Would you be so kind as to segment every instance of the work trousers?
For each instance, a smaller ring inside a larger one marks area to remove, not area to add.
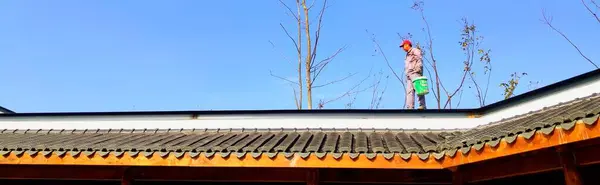
[[[413,79],[414,79],[423,75],[417,74],[411,74],[406,76],[407,80],[405,81],[407,82],[406,87],[406,98],[405,100],[407,109],[414,109],[415,99],[415,91],[413,83]],[[426,104],[425,97],[424,95],[420,96],[417,96],[418,98],[419,103],[420,107],[426,108]]]

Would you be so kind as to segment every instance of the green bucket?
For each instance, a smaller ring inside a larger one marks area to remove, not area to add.
[[[420,96],[425,95],[429,93],[427,79],[425,76],[421,76],[423,77],[418,77],[414,79],[413,78],[413,83],[415,90],[416,94]]]

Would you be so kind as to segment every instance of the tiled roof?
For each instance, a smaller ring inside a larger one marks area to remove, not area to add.
[[[354,159],[363,154],[370,159],[380,156],[391,160],[396,154],[406,160],[415,154],[423,161],[432,156],[438,160],[447,155],[452,157],[459,151],[465,154],[473,148],[480,151],[486,143],[494,148],[502,141],[513,143],[519,135],[529,140],[538,132],[549,135],[555,128],[572,129],[576,121],[582,120],[589,125],[596,123],[600,112],[600,94],[595,94],[588,97],[578,99],[511,118],[488,124],[466,131],[389,130],[336,130],[314,129],[288,130],[5,130],[0,133],[0,155],[16,154],[39,155],[49,155],[53,153],[61,156],[69,152],[71,156],[97,154],[104,156],[111,154],[121,156],[126,153],[131,156],[143,155],[147,157],[157,153],[164,157],[170,154],[180,157],[187,153],[192,157],[203,155],[211,157],[218,153],[220,157],[243,157],[250,156],[256,158],[264,154],[272,158],[280,154],[289,157],[297,154],[304,159],[314,153],[319,159],[329,154],[336,158],[347,155]]]
[[[0,135],[0,155],[6,155],[13,151],[19,155],[25,153],[29,155],[41,154],[48,155],[54,152],[60,156],[68,152],[72,155],[92,155],[96,153],[104,156],[110,153],[120,156],[126,152],[130,155],[140,155],[150,156],[157,152],[163,157],[172,153],[179,157],[188,152],[193,158],[200,154],[210,157],[217,153],[222,157],[235,156],[240,158],[249,155],[256,158],[264,153],[273,158],[280,153],[288,157],[298,153],[302,158],[307,157],[312,153],[321,158],[330,153],[337,159],[347,153],[351,158],[355,158],[362,154],[369,158],[373,158],[380,154],[389,159],[398,154],[407,160],[412,153],[427,154],[423,157],[428,157],[429,153],[438,151],[437,145],[444,140],[457,136],[461,132],[410,131],[370,130],[343,130],[339,131],[329,130],[273,130],[269,131],[249,130],[244,131],[226,130],[26,130],[4,130]]]
[[[499,144],[501,140],[509,143],[513,143],[519,135],[527,139],[532,139],[536,132],[540,132],[546,135],[551,134],[557,127],[566,130],[571,130],[575,125],[577,121],[583,121],[586,125],[591,125],[596,123],[600,114],[600,94],[595,94],[590,96],[573,100],[539,110],[530,112],[526,114],[504,119],[499,121],[477,127],[464,132],[461,136],[449,139],[438,145],[439,148],[452,156],[458,149],[465,154],[469,152],[472,147],[476,150],[481,150],[485,144],[495,147]]]

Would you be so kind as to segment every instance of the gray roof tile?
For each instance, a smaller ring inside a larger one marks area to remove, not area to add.
[[[473,147],[477,150],[481,149],[479,143],[489,143],[493,148],[502,140],[511,143],[520,135],[527,139],[533,138],[538,130],[545,134],[551,134],[554,130],[555,126],[559,126],[563,129],[569,130],[574,127],[576,121],[581,120],[588,124],[594,124],[598,118],[599,112],[596,111],[600,105],[600,94],[594,94],[590,96],[566,102],[550,107],[546,107],[540,110],[530,112],[524,115],[520,115],[478,127],[468,131],[463,132],[460,136],[445,140],[440,146],[447,146],[442,149],[449,149],[448,146],[464,149],[467,153],[469,148]]]
[[[190,152],[192,156],[201,154],[210,157],[218,152],[223,158],[239,151],[242,156],[248,153],[257,154],[266,153],[272,156],[278,153],[282,153],[289,157],[295,154],[306,157],[313,153],[323,157],[328,153],[337,155],[348,154],[353,158],[363,154],[373,158],[383,153],[399,153],[404,151],[403,146],[415,147],[414,151],[424,151],[417,142],[424,146],[428,147],[437,144],[432,141],[428,140],[418,132],[388,131],[349,132],[345,131],[316,131],[300,130],[296,131],[288,130],[273,132],[240,131],[216,132],[209,131],[199,132],[176,132],[167,130],[155,132],[141,132],[135,133],[129,130],[120,130],[124,132],[105,132],[101,130],[96,132],[79,132],[75,134],[75,130],[58,132],[15,132],[9,131],[0,134],[0,148],[3,154],[11,152],[16,152],[20,149],[25,149],[30,156],[43,151],[44,155],[57,151],[70,151],[74,154],[92,155],[97,153],[104,156],[109,154],[120,155],[127,153],[131,155],[151,156],[158,151],[162,157],[174,152],[181,156],[183,152]],[[395,135],[402,135],[407,141],[399,140]],[[419,138],[424,141],[415,141],[409,138]],[[251,155],[256,158],[261,155]]]

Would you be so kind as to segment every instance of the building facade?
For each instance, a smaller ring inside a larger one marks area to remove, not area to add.
[[[455,110],[334,110],[194,111],[160,112],[89,112],[67,113],[12,113],[0,115],[0,184],[225,184],[456,184],[564,184],[568,185],[600,184],[594,174],[600,165],[600,70],[596,70],[510,99],[477,109]]]

